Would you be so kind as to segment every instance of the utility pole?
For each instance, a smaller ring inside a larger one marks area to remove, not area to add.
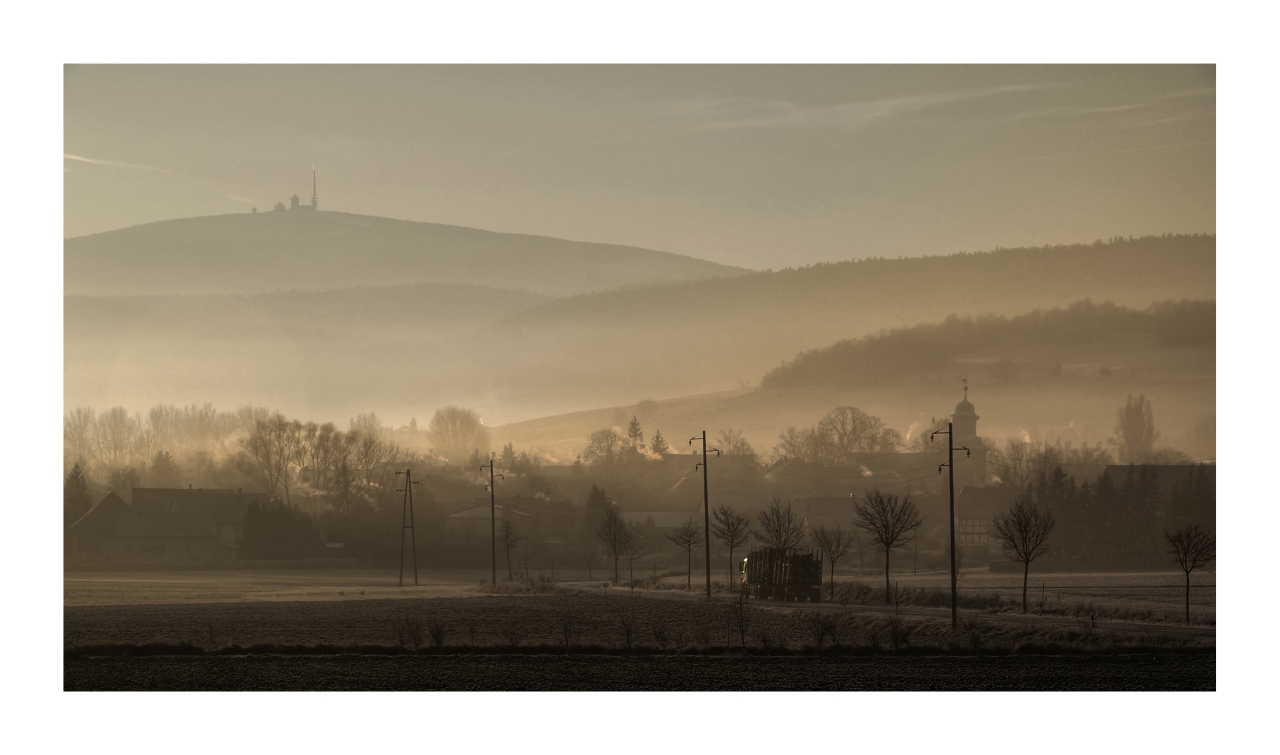
[[[410,535],[415,587],[419,584],[416,560],[416,539],[414,527],[414,520],[412,494],[412,486],[420,483],[411,479],[411,470],[407,469],[403,472],[396,472],[396,475],[405,475],[405,488],[401,492],[405,493],[402,511],[402,519],[399,585],[403,587],[403,580],[404,530],[409,530]]]
[[[944,431],[934,431],[929,438],[932,443],[937,434],[946,434],[948,438],[948,459],[946,463],[939,465],[939,475],[943,466],[948,467],[949,487],[950,558],[952,626],[954,631],[958,626],[956,550],[955,523],[954,450],[964,450],[967,458],[970,452],[967,447],[955,447],[953,440],[953,423],[948,422],[948,429]]]
[[[709,496],[707,458],[708,451],[714,451],[719,457],[721,453],[719,449],[707,449],[706,433],[705,429],[700,435],[690,439],[689,443],[690,447],[693,441],[700,438],[702,443],[702,461],[695,467],[695,471],[700,465],[703,471],[704,483],[704,526],[703,533],[705,560],[706,587],[707,599],[711,599],[712,591],[711,580],[710,545],[709,516]]]
[[[487,487],[491,494],[491,564],[492,568],[491,585],[496,585],[496,501],[494,460],[491,455],[489,463],[478,468],[482,471],[487,467],[490,472],[490,481]],[[505,479],[501,473],[497,473],[496,476]]]

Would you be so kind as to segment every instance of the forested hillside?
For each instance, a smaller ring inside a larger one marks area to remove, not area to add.
[[[815,323],[846,318],[840,326],[866,331],[862,323],[875,323],[871,329],[937,320],[954,313],[1022,313],[1038,307],[1060,306],[1085,298],[1143,307],[1156,301],[1174,298],[1210,299],[1215,297],[1216,236],[1210,235],[1166,235],[1081,244],[1009,249],[914,258],[889,259],[875,257],[760,273],[737,278],[705,280],[650,289],[589,294],[552,302],[519,317],[526,324],[551,324],[579,322],[648,323],[731,322],[765,328],[776,322],[801,318]]]
[[[988,366],[994,377],[1015,378],[1019,360],[1033,357],[1054,358],[1059,369],[1064,354],[1108,348],[1122,339],[1135,358],[1153,349],[1199,345],[1212,348],[1215,341],[1216,307],[1213,301],[1162,302],[1141,310],[1085,300],[1063,309],[1039,310],[1016,317],[949,317],[943,323],[893,330],[886,334],[839,342],[830,347],[808,351],[762,377],[761,388],[770,389],[814,387],[841,388],[875,385],[910,377],[957,370],[957,357],[1001,355]]]

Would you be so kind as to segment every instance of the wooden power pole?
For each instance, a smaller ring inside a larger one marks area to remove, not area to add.
[[[948,451],[947,462],[939,467],[939,473],[942,466],[948,467],[949,489],[950,562],[951,600],[952,626],[954,631],[958,626],[956,540],[955,496],[954,479],[954,450],[964,450],[969,456],[969,449],[965,447],[956,448],[953,439],[953,423],[948,421],[948,429],[944,431],[936,431],[931,434],[930,441],[938,434],[946,434],[948,438]]]
[[[702,460],[699,464],[702,468],[704,480],[704,522],[703,535],[705,559],[706,589],[707,598],[711,599],[712,592],[711,579],[710,544],[709,517],[709,481],[707,463],[707,455],[709,451],[714,451],[719,457],[721,452],[717,449],[707,449],[706,433],[705,429],[700,435],[690,439],[689,444],[700,438],[702,445]]]
[[[488,486],[491,496],[491,564],[492,570],[491,585],[496,585],[496,498],[495,477],[494,461],[492,457],[487,465],[482,465],[479,470],[483,471],[487,467],[490,472],[490,482]],[[505,479],[502,474],[497,473],[496,477],[501,477]]]

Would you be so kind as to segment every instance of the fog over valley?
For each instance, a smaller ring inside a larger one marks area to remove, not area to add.
[[[63,70],[62,592],[63,684],[66,690],[1215,690],[1219,306],[1214,65],[324,65],[66,65]],[[808,698],[772,727],[831,729]],[[524,747],[541,740],[517,715],[507,727]],[[1003,734],[953,739],[989,749]],[[560,735],[581,725],[539,714]],[[1232,230],[1230,255],[1251,252]]]
[[[127,230],[143,251],[107,233],[67,241],[75,262],[92,259],[140,293],[107,295],[111,281],[68,272],[66,405],[144,410],[155,403],[212,403],[225,409],[256,403],[294,416],[339,422],[371,410],[397,426],[451,404],[473,407],[491,428],[514,423],[511,437],[557,458],[569,457],[593,428],[583,425],[567,437],[538,439],[527,434],[538,418],[594,409],[611,426],[629,419],[625,408],[646,399],[662,402],[728,390],[738,398],[682,399],[680,406],[701,406],[702,420],[746,431],[757,445],[828,404],[851,403],[893,420],[902,430],[943,412],[966,375],[1010,433],[1106,437],[1115,400],[1129,391],[1164,397],[1165,417],[1197,456],[1212,456],[1212,442],[1191,439],[1210,412],[1176,412],[1175,407],[1213,396],[1214,236],[1167,236],[906,259],[873,258],[769,272],[734,270],[657,252],[516,237],[480,251],[440,241],[362,254],[360,243],[333,229],[354,220],[322,211],[283,222],[262,214],[174,221]],[[247,262],[186,277],[156,267],[156,259],[195,247],[207,266],[234,254]],[[864,352],[813,376],[820,355],[803,353],[890,330],[899,331],[870,342]],[[335,286],[351,269],[380,265],[408,270],[406,284]],[[527,273],[483,284],[463,283],[484,253],[500,268],[529,263]],[[979,319],[964,333],[928,335],[952,317]],[[1184,300],[1209,302],[1208,308],[1184,305],[1178,314],[1150,306]],[[316,252],[326,233],[337,234],[342,245]],[[162,294],[166,287],[240,289]],[[269,261],[271,270],[249,275],[255,258]],[[449,237],[451,230],[428,225],[427,238]],[[1056,319],[1028,313],[1066,308]],[[1012,318],[1006,334],[992,318]],[[364,228],[394,223],[370,217]],[[699,422],[697,413],[669,420]]]

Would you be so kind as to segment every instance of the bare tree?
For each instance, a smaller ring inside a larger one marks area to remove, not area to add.
[[[824,557],[831,565],[831,577],[829,593],[829,597],[834,597],[834,572],[837,561],[847,553],[854,541],[854,533],[850,531],[844,531],[838,522],[833,528],[829,529],[824,525],[819,525],[811,530],[811,538]]]
[[[1131,395],[1127,397],[1125,405],[1118,411],[1118,423],[1114,430],[1116,435],[1111,442],[1118,447],[1122,462],[1133,464],[1142,464],[1147,462],[1155,442],[1159,435],[1155,430],[1151,404],[1142,393],[1135,397]]]
[[[292,486],[296,479],[293,473],[294,468],[301,465],[303,457],[303,426],[298,420],[286,421],[281,414],[272,419],[273,430],[271,438],[276,447],[276,458],[280,468],[279,478],[284,490],[286,504],[291,503]]]
[[[770,547],[787,549],[799,546],[805,536],[803,519],[794,514],[790,501],[784,506],[778,497],[774,497],[769,505],[756,515],[760,531],[751,533],[757,540]]]
[[[856,452],[881,452],[892,451],[901,444],[901,438],[897,431],[886,427],[881,419],[870,415],[855,407],[844,406],[833,409],[818,424],[819,432],[825,434],[833,447],[835,458],[848,461]]]
[[[140,419],[131,415],[122,407],[115,407],[98,416],[94,424],[93,441],[95,456],[109,468],[128,466],[139,444],[139,437],[142,433]]]
[[[630,532],[626,523],[611,504],[605,511],[600,524],[595,531],[595,536],[605,547],[613,562],[613,584],[617,584],[619,580],[619,560]]]
[[[583,452],[582,457],[586,463],[594,465],[610,465],[616,460],[624,446],[625,442],[623,437],[612,429],[604,429],[591,434],[588,439],[588,444]]]
[[[239,440],[242,450],[237,460],[243,471],[257,478],[268,496],[274,495],[279,485],[280,464],[278,459],[276,445],[271,438],[274,428],[269,420],[256,420],[248,437]]]
[[[94,439],[96,416],[93,410],[87,407],[81,407],[73,410],[64,416],[64,459],[74,464],[76,459],[90,459],[95,452]]]
[[[1205,566],[1216,557],[1216,542],[1214,537],[1201,529],[1199,525],[1188,525],[1164,535],[1168,546],[1167,552],[1174,557],[1177,564],[1183,569],[1186,580],[1185,605],[1185,622],[1190,624],[1190,573],[1194,570]]]
[[[1027,588],[1030,563],[1047,550],[1047,539],[1055,524],[1052,512],[1040,510],[1030,502],[1030,494],[1026,493],[1017,497],[1008,511],[997,513],[992,520],[990,533],[1000,541],[1001,547],[1008,557],[1024,564],[1023,612],[1027,612]]]
[[[480,450],[486,457],[490,446],[488,430],[483,426],[480,416],[474,410],[452,406],[436,410],[428,426],[427,435],[435,453],[453,465],[462,464],[474,450]]]
[[[892,602],[889,577],[890,555],[892,549],[902,547],[912,541],[924,520],[909,494],[902,498],[892,494],[883,494],[877,488],[865,493],[863,502],[855,504],[855,526],[869,533],[873,542],[883,549],[885,556],[885,591],[886,603]]]
[[[754,464],[759,462],[759,456],[749,442],[745,439],[740,431],[730,429],[721,431],[718,438],[717,445],[725,455],[744,457]]]
[[[511,549],[520,545],[524,540],[518,533],[514,522],[508,514],[502,520],[498,527],[498,536],[503,545],[508,571],[508,582],[513,579],[511,560]]]
[[[733,507],[722,504],[712,511],[716,522],[711,527],[712,534],[727,545],[729,553],[729,566],[726,586],[731,587],[733,583],[733,549],[743,546],[747,542],[750,532],[750,524],[748,518],[737,513]]]
[[[627,561],[629,570],[629,582],[630,590],[634,592],[635,583],[634,576],[634,561],[648,554],[650,545],[639,529],[627,524],[627,535],[622,544],[622,552]]]
[[[691,592],[692,552],[693,548],[703,544],[704,540],[701,527],[694,522],[692,516],[673,533],[665,535],[667,539],[686,551],[687,555],[687,590]]]
[[[141,476],[136,468],[130,466],[117,468],[111,471],[108,480],[108,486],[115,492],[127,503],[132,504],[132,493],[134,489],[142,487]]]

